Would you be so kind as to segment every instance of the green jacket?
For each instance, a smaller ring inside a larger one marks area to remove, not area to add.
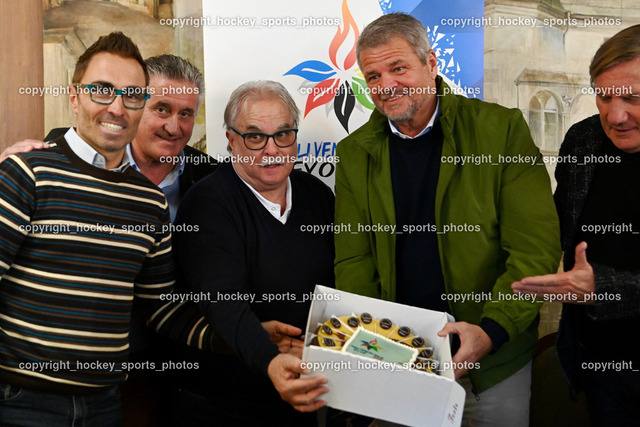
[[[482,392],[519,370],[531,359],[536,344],[539,303],[515,299],[510,284],[524,277],[556,272],[561,254],[558,219],[554,205],[548,174],[520,111],[451,94],[441,95],[447,86],[438,76],[442,131],[444,135],[442,158],[436,195],[436,220],[440,258],[448,298],[459,297],[458,301],[448,300],[455,319],[478,325],[483,317],[495,320],[509,333],[509,341],[493,354],[487,355],[480,360],[480,368],[469,371],[476,392]],[[395,225],[395,211],[391,179],[387,118],[375,110],[367,123],[338,144],[336,179],[336,226],[350,227],[351,232],[336,233],[336,285],[338,289],[393,301],[396,287],[395,252],[395,234],[387,231],[360,232],[362,225]],[[473,231],[441,232],[446,227],[465,225]]]

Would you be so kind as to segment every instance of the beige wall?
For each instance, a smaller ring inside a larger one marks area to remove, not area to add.
[[[607,39],[624,28],[640,23],[640,0],[624,0],[617,2],[598,0],[582,0],[547,2],[532,0],[485,0],[485,14],[495,25],[485,27],[485,57],[484,100],[510,107],[521,109],[530,126],[535,127],[530,118],[529,109],[536,99],[552,100],[546,106],[557,109],[557,131],[547,132],[543,141],[537,139],[543,133],[534,131],[534,138],[544,154],[555,155],[564,135],[571,125],[597,112],[593,96],[584,96],[583,91],[590,87],[588,71],[589,64],[597,48]],[[519,18],[535,20],[536,25],[507,25],[500,22],[513,22]],[[550,141],[552,132],[555,136],[556,141]]]

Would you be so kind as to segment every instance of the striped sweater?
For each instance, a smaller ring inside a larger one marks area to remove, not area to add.
[[[168,303],[166,296],[173,291],[173,270],[168,208],[163,193],[141,174],[130,168],[121,173],[96,168],[78,158],[62,137],[49,149],[12,156],[0,165],[0,337],[0,382],[62,392],[81,393],[99,387],[117,384],[124,379],[129,343],[130,316],[135,297],[151,316],[153,326],[165,333],[202,348],[211,338],[210,329],[193,306]]]

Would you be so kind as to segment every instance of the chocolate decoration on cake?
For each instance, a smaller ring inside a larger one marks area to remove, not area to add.
[[[406,326],[401,326],[398,331],[398,335],[404,338],[405,337],[406,337],[411,333],[410,328]]]
[[[330,321],[333,327],[338,328],[342,327],[341,326],[341,321],[336,318],[331,318]]]
[[[370,314],[365,312],[366,313],[362,313],[360,317],[363,323],[365,324],[369,324],[371,323],[373,318],[372,317]]]
[[[426,349],[421,351],[418,355],[418,357],[423,358],[430,358],[433,354],[433,350],[429,348]]]
[[[425,345],[425,343],[424,339],[420,337],[417,337],[412,340],[412,345],[415,347],[421,347]]]
[[[328,347],[333,347],[335,346],[335,342],[332,339],[328,338],[324,338],[323,340],[323,344]]]
[[[358,319],[355,317],[350,317],[347,322],[349,326],[353,327],[354,328],[358,327],[360,323]]]
[[[391,328],[393,324],[391,320],[387,318],[384,318],[380,320],[380,326],[384,329],[386,330]]]
[[[333,333],[333,330],[328,326],[326,325],[322,325],[322,330],[325,334],[330,335],[334,334]]]

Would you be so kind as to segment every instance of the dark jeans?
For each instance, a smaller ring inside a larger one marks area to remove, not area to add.
[[[597,372],[583,370],[586,396],[592,427],[609,426],[637,426],[640,421],[640,373],[628,370]]]
[[[218,395],[203,395],[197,391],[181,388],[171,396],[171,407],[173,427],[235,427],[239,426],[248,427],[276,426],[281,427],[317,427],[317,413],[303,413],[295,411],[282,401],[280,406],[261,406],[259,402],[245,401],[235,398],[227,399],[223,391]],[[249,396],[253,391],[250,384],[246,386],[246,392]],[[209,386],[214,390],[217,386],[214,379]]]
[[[91,427],[98,426],[111,427],[122,426],[122,416],[119,387],[112,387],[103,392],[89,395],[75,396],[49,393],[18,388],[7,384],[0,384],[0,426],[48,427],[68,426],[79,427]]]

